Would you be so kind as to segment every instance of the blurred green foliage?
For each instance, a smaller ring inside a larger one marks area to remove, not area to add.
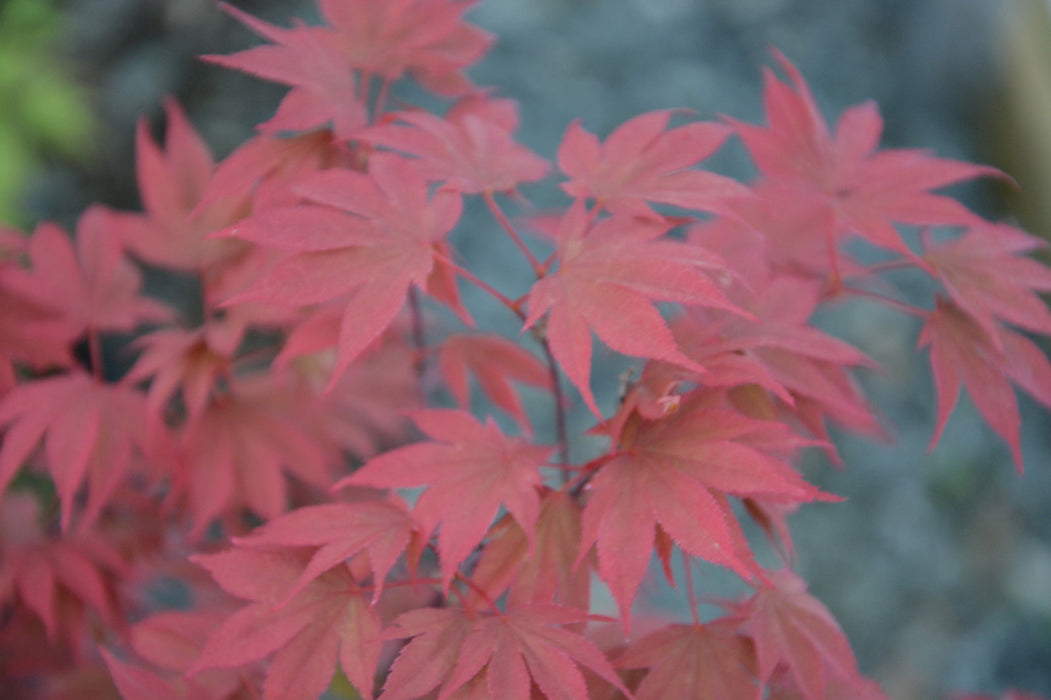
[[[45,156],[52,154],[67,158],[83,157],[89,149],[94,122],[84,89],[76,83],[62,61],[60,51],[62,14],[52,0],[4,0],[0,5],[0,224],[24,225],[26,217],[21,201],[24,187]]]
[[[361,700],[361,696],[346,677],[341,668],[337,670],[330,686],[326,692],[322,697],[322,700]]]

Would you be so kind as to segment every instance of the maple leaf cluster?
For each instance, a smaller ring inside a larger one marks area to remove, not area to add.
[[[818,700],[885,698],[878,684],[860,674],[847,637],[797,573],[787,516],[803,503],[840,500],[806,482],[797,467],[801,451],[817,447],[839,461],[828,425],[871,435],[884,432],[853,373],[875,364],[860,350],[810,324],[822,305],[858,296],[921,319],[937,392],[936,443],[963,386],[1022,468],[1015,385],[1051,407],[1051,364],[1029,334],[1051,335],[1051,315],[1037,294],[1051,289],[1051,270],[1025,255],[1041,243],[1013,226],[984,220],[938,189],[998,171],[910,150],[878,149],[882,121],[871,102],[847,110],[831,130],[794,65],[774,54],[786,80],[766,71],[766,125],[697,121],[686,112],[662,109],[630,119],[603,138],[571,123],[551,163],[515,140],[519,105],[472,84],[463,72],[484,54],[492,38],[463,18],[472,3],[452,0],[319,0],[324,25],[273,26],[227,5],[224,9],[270,43],[209,61],[288,86],[288,94],[254,137],[218,163],[172,99],[162,145],[141,121],[136,134],[139,213],[94,205],[81,216],[74,236],[47,222],[29,235],[0,231],[0,675],[13,697],[122,697],[128,700],[312,700],[345,682],[366,699],[800,698]],[[451,238],[472,196],[492,214],[484,235],[506,238],[534,279],[518,290],[468,269]],[[654,560],[689,601],[689,620],[658,620],[635,604]],[[198,308],[183,314],[142,293],[142,265],[176,271],[199,286]],[[702,616],[692,575],[700,561],[737,573],[746,594]],[[639,360],[614,406],[596,398],[592,362],[598,347]],[[512,339],[478,327],[459,290],[472,284],[498,302],[522,332]],[[742,140],[759,173],[749,184],[698,167],[733,136]],[[575,461],[565,412],[576,396],[594,417],[604,448]],[[929,277],[940,290],[925,309],[903,302],[881,273],[901,268]],[[520,189],[555,172],[569,201],[560,211],[537,215]],[[392,87],[408,79],[452,103],[441,116],[391,98]],[[740,521],[752,520],[771,538],[774,565],[761,564]],[[556,435],[537,438],[527,405],[551,411]],[[882,262],[863,263],[844,244],[860,239],[885,252]],[[596,581],[613,595],[613,616],[597,614]],[[150,590],[177,584],[185,601],[159,601]],[[124,376],[112,376],[118,352],[137,358]],[[909,226],[925,229],[919,247],[901,232]],[[512,218],[503,209],[513,199],[526,216]]]

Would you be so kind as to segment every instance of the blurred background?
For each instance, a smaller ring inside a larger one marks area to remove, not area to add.
[[[1014,221],[1045,238],[1051,235],[1051,5],[1041,0],[482,0],[469,16],[499,41],[471,76],[521,103],[521,141],[550,158],[569,122],[576,118],[599,135],[644,110],[687,106],[704,119],[726,114],[751,122],[762,121],[761,70],[775,46],[798,65],[830,122],[846,107],[872,97],[878,102],[886,123],[883,147],[928,147],[940,155],[998,165],[1019,181],[1018,189],[982,182],[953,190],[972,208],[990,218]],[[890,446],[836,436],[848,470],[839,473],[821,462],[806,466],[808,479],[849,500],[844,504],[807,506],[791,520],[801,558],[800,568],[815,594],[832,609],[853,643],[863,671],[881,681],[892,698],[940,698],[950,689],[986,692],[1012,687],[1051,695],[1051,415],[1021,396],[1026,474],[1017,476],[1007,451],[963,398],[939,447],[928,456],[935,406],[925,357],[914,352],[918,328],[884,309],[856,305],[822,320],[831,331],[857,344],[889,370],[861,378],[897,441]],[[90,201],[135,209],[133,126],[141,114],[160,126],[162,97],[175,94],[218,156],[225,156],[274,111],[282,88],[198,62],[199,53],[230,53],[261,42],[219,11],[213,0],[0,0],[0,222],[25,227],[49,218],[69,227]],[[235,6],[283,25],[290,13],[311,20],[312,3],[234,0]],[[733,142],[708,163],[713,169],[743,178],[751,176],[741,146]],[[673,616],[682,594],[654,594],[652,605]],[[560,203],[551,188],[528,194],[542,205]],[[472,260],[487,260],[484,249],[467,253]],[[697,588],[711,593],[703,576]]]

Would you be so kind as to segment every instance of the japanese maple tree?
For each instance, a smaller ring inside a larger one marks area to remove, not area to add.
[[[879,149],[882,121],[872,102],[849,108],[830,129],[798,70],[778,52],[765,80],[766,125],[696,120],[687,110],[658,110],[630,119],[602,138],[573,121],[550,161],[515,140],[520,106],[465,77],[493,40],[464,18],[473,2],[453,0],[318,0],[322,25],[274,26],[226,4],[223,9],[269,43],[207,61],[289,87],[276,111],[249,141],[218,162],[172,98],[162,145],[141,121],[135,134],[141,213],[89,207],[72,236],[46,222],[27,235],[0,230],[0,683],[18,698],[46,697],[39,679],[63,679],[79,698],[316,700],[321,694],[384,700],[666,698],[873,699],[887,697],[858,667],[850,642],[798,572],[788,515],[811,502],[842,500],[808,483],[798,468],[803,451],[820,450],[840,462],[828,425],[872,436],[885,432],[854,374],[876,364],[860,349],[811,325],[822,306],[861,297],[920,319],[936,387],[938,441],[963,387],[1023,470],[1015,386],[1051,407],[1051,364],[1032,335],[1051,335],[1051,315],[1037,293],[1051,291],[1051,270],[1025,255],[1043,243],[1009,224],[987,221],[939,189],[999,171],[914,150]],[[531,281],[521,286],[472,271],[453,238],[471,198],[490,216],[477,234],[508,238]],[[141,265],[163,268],[199,284],[199,307],[186,316],[143,294]],[[657,619],[636,605],[655,562],[688,603],[683,619]],[[702,610],[693,576],[700,561],[724,567],[741,579],[740,597]],[[747,183],[704,170],[700,164],[731,138],[741,139],[759,174]],[[906,303],[880,273],[901,268],[926,276],[938,290],[922,307]],[[488,294],[520,332],[510,337],[478,325],[462,288]],[[567,198],[561,209],[537,217],[521,187],[554,176]],[[450,104],[441,114],[392,98],[392,87],[410,80]],[[634,371],[617,379],[594,371],[593,357],[607,350],[635,360]],[[571,432],[567,414],[578,403],[594,420],[586,439]],[[773,557],[756,556],[746,520],[770,536]],[[871,264],[850,255],[858,239],[890,256]],[[181,604],[159,602],[149,591],[176,582]],[[113,369],[118,351],[136,358],[122,377]],[[603,607],[592,595],[604,586],[615,604]],[[900,226],[924,226],[919,245]],[[509,216],[508,200],[529,216]]]

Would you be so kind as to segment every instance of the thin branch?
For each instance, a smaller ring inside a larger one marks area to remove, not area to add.
[[[371,86],[372,76],[371,71],[364,71],[358,76],[357,91],[357,100],[367,108],[371,91]]]
[[[391,82],[390,78],[384,78],[380,85],[375,104],[373,113],[372,122],[377,124],[384,111],[389,93]]]
[[[547,361],[552,385],[552,391],[555,408],[556,433],[559,447],[559,465],[565,467],[569,462],[569,445],[564,393],[557,364],[546,337],[540,341]],[[563,469],[561,474],[562,486],[569,481],[569,473]]]
[[[93,376],[100,382],[104,381],[104,359],[101,341],[98,331],[92,326],[88,328],[88,339],[89,357]]]
[[[529,261],[537,278],[542,278],[546,273],[546,269],[540,262],[526,245],[505,215],[494,198],[492,191],[487,190],[482,194],[490,211]]]
[[[470,271],[464,268],[447,256],[437,252],[434,252],[435,257],[449,265],[458,274],[488,293],[500,302],[522,320],[524,320],[526,316],[521,307],[521,302],[512,300],[479,278]]]
[[[616,456],[616,452],[610,452],[574,469],[580,472],[573,480],[564,484],[562,488],[568,492],[573,498],[578,498],[587,484],[598,472],[601,467]]]
[[[504,615],[503,611],[496,604],[488,593],[469,578],[463,575],[460,571],[456,571],[454,578],[462,583],[473,592],[479,596],[490,608],[500,616]],[[466,603],[467,599],[461,595],[461,600]]]
[[[701,623],[697,608],[698,604],[694,587],[693,574],[690,560],[685,551],[680,549],[684,569],[685,583],[687,590],[689,600],[691,616],[694,624],[699,626]]]
[[[923,319],[927,318],[931,313],[927,310],[923,309],[901,301],[881,293],[852,287],[840,285],[838,289],[839,293],[847,293],[877,301],[897,310],[912,316]]]
[[[419,294],[419,290],[415,287],[410,287],[408,298],[411,316],[413,345],[415,350],[413,358],[413,369],[416,376],[422,406],[426,404],[426,389],[424,384],[426,369],[426,356],[427,342]]]
[[[886,272],[907,269],[912,269],[921,267],[914,260],[902,259],[890,260],[874,264],[863,269],[862,272],[865,276],[880,274]]]

